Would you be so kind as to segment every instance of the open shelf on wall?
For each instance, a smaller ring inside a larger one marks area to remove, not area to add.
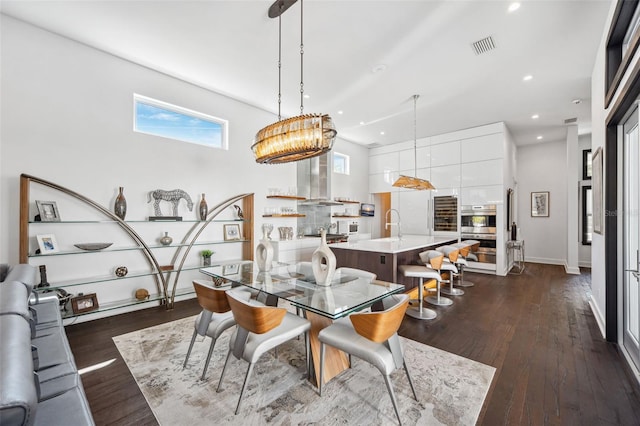
[[[268,199],[275,199],[294,200],[298,200],[303,201],[307,199],[305,197],[290,195],[269,195],[265,197]]]
[[[295,218],[306,217],[306,215],[304,214],[264,214],[266,215],[262,215],[262,217],[269,218]]]

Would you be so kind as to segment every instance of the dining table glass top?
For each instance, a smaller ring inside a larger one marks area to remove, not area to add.
[[[277,264],[268,272],[260,272],[255,262],[249,261],[243,261],[237,263],[212,266],[200,269],[201,272],[212,277],[221,278],[228,281],[227,285],[243,285],[282,299],[286,299],[296,307],[333,319],[337,319],[365,308],[393,294],[404,291],[404,285],[359,277],[338,272],[333,275],[331,286],[322,286],[316,284],[310,264],[306,262],[288,265],[282,264]]]

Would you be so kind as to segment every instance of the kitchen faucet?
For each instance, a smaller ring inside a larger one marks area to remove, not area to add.
[[[402,239],[401,226],[400,215],[398,210],[393,208],[386,211],[385,216],[385,230],[389,230],[389,226],[393,226],[394,225],[398,227],[398,239],[400,240]],[[398,221],[394,223],[395,222],[388,222],[391,217],[391,211],[395,211],[397,215]]]

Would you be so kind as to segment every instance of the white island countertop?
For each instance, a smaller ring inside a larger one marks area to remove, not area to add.
[[[374,239],[368,240],[362,240],[353,242],[337,243],[328,245],[332,249],[336,248],[340,249],[386,253],[393,254],[424,248],[426,249],[432,246],[439,246],[448,243],[454,243],[459,240],[454,237],[439,237],[420,235],[403,235],[400,240],[396,237]]]

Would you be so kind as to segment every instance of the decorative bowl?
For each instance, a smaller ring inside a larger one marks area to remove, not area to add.
[[[73,245],[78,248],[83,250],[92,251],[101,250],[108,247],[112,245],[114,243],[79,243]]]

